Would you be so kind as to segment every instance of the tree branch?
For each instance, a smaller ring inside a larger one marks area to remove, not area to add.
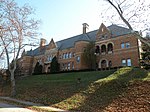
[[[131,26],[127,20],[125,19],[120,11],[117,7],[117,6],[115,6],[111,0],[105,0],[108,2],[114,7],[123,21],[128,27],[130,30],[133,30],[132,26]],[[121,8],[120,5],[119,6]],[[121,11],[122,11],[123,10],[121,10]]]

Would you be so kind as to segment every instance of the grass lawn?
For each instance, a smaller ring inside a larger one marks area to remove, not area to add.
[[[68,110],[81,111],[93,111],[98,112],[105,111],[109,111],[115,107],[123,103],[115,103],[121,101],[118,99],[124,98],[129,95],[131,89],[132,92],[137,95],[137,90],[133,90],[133,92],[131,88],[135,85],[141,86],[143,83],[149,85],[150,83],[150,73],[144,70],[138,68],[134,68],[126,67],[127,68],[122,68],[116,71],[112,70],[108,71],[95,71],[89,72],[67,73],[59,74],[39,75],[26,77],[16,82],[17,88],[17,94],[16,98],[44,104]],[[150,96],[146,95],[148,96],[143,100],[150,101]],[[78,83],[77,79],[81,77],[81,81],[82,82]],[[146,93],[142,93],[145,95],[150,93],[149,91],[144,92]],[[146,104],[144,105],[148,106],[150,105]],[[139,93],[141,93],[145,90],[141,90],[143,91]],[[112,105],[112,101],[114,105],[116,106]],[[148,89],[147,87],[146,85],[146,89]]]
[[[32,101],[47,104],[45,105],[50,105],[58,103],[67,99],[68,98],[69,98],[75,94],[79,93],[87,88],[92,83],[98,80],[106,77],[113,73],[115,71],[105,71],[101,72],[97,71],[92,71],[94,72],[88,72],[70,73],[57,74],[43,75],[37,75],[24,78],[21,80],[17,81],[17,93],[20,93],[16,96],[19,98],[21,98]],[[81,78],[81,82],[79,84],[77,78]]]

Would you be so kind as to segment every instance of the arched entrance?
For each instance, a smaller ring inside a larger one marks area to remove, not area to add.
[[[106,59],[101,59],[99,63],[99,68],[104,69],[108,67],[108,60]]]
[[[101,63],[101,67],[102,69],[107,67],[107,63],[106,60],[102,60]]]

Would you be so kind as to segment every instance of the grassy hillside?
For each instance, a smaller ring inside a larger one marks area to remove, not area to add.
[[[127,68],[122,68],[116,71],[99,71],[87,72],[71,73],[57,74],[43,75],[33,76],[27,77],[17,81],[17,91],[18,95],[15,97],[17,98],[45,104],[45,105],[49,105],[60,108],[68,110],[83,111],[93,111],[97,112],[106,111],[119,111],[117,110],[126,111],[131,111],[135,109],[141,111],[145,111],[149,110],[150,92],[150,73],[144,70],[137,68],[133,68],[125,67]],[[79,78],[82,80],[79,84],[77,80]]]

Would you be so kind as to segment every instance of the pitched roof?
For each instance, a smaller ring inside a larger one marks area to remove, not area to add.
[[[72,48],[74,46],[75,42],[80,41],[95,41],[96,37],[96,34],[97,30],[94,31],[90,32],[87,32],[89,33],[79,35],[69,38],[56,42],[58,49],[61,50],[69,48]]]
[[[46,50],[46,45],[45,48],[44,46],[41,50],[40,47],[37,48],[33,50],[28,51],[24,54],[27,56],[36,56],[44,54]]]
[[[85,34],[82,34],[68,38],[60,41],[56,42],[57,47],[59,50],[63,50],[65,49],[74,47],[74,44],[78,41],[96,41],[96,35],[98,30],[94,30],[94,31],[89,32]],[[112,24],[114,25],[111,25],[107,27],[111,33],[113,38],[123,35],[132,33],[131,32],[131,30],[124,27],[123,27],[116,25]],[[44,54],[46,49],[48,46],[47,44],[41,51],[39,47],[34,50],[27,51],[26,55],[31,56],[35,56]]]
[[[131,30],[127,28],[123,27],[113,24],[114,25],[111,25],[107,27],[110,31],[112,35],[112,37],[117,37],[123,35],[130,34],[131,32]]]

